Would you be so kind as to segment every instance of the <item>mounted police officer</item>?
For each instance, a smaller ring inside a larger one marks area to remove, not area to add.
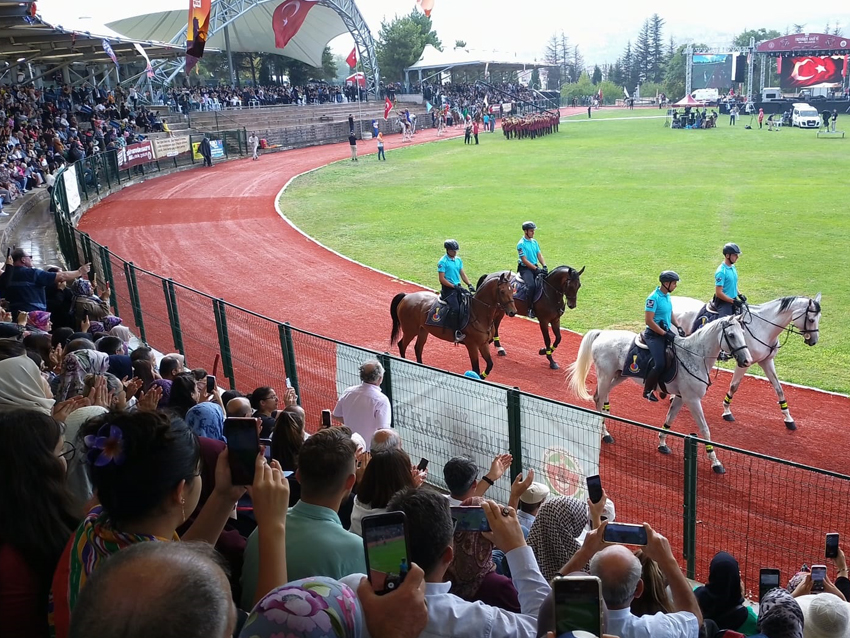
[[[741,253],[739,246],[734,243],[727,243],[723,248],[724,261],[718,267],[715,273],[715,293],[713,302],[718,314],[718,318],[729,316],[739,312],[747,298],[738,291],[738,273],[735,265]]]
[[[466,293],[461,284],[463,280],[471,294],[475,290],[463,269],[463,263],[461,258],[457,256],[459,245],[455,239],[448,239],[443,243],[447,253],[439,260],[437,269],[441,288],[441,298],[449,305],[451,318],[448,323],[455,327],[455,340],[460,343],[466,336],[459,328],[460,316],[460,303],[461,295]]]
[[[684,332],[673,321],[670,294],[676,288],[680,278],[675,271],[663,271],[659,277],[659,286],[647,297],[645,305],[645,322],[647,327],[643,334],[643,338],[651,353],[654,365],[647,374],[643,396],[650,401],[657,403],[658,399],[654,393],[655,388],[666,367],[666,345],[674,342],[676,335],[671,329],[674,325],[682,336]]]
[[[518,272],[526,287],[528,314],[529,318],[535,318],[532,307],[536,291],[536,279],[538,275],[547,275],[548,271],[537,241],[534,237],[536,229],[536,224],[530,220],[522,224],[524,235],[517,244],[518,258]]]

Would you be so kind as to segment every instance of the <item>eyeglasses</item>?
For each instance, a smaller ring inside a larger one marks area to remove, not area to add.
[[[58,458],[63,458],[68,462],[74,459],[76,453],[76,449],[74,445],[69,441],[65,441],[62,448],[62,452],[58,456]]]

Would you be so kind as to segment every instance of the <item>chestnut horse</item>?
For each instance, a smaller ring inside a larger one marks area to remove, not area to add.
[[[469,321],[463,332],[466,336],[462,343],[467,348],[472,369],[483,378],[490,374],[493,364],[488,345],[495,335],[494,319],[497,313],[505,313],[513,317],[516,313],[510,281],[510,272],[482,276],[477,290],[470,300]],[[438,295],[431,292],[424,291],[410,294],[400,293],[392,299],[390,311],[393,323],[390,342],[394,344],[401,332],[403,337],[397,342],[401,358],[405,357],[407,346],[416,338],[414,349],[417,362],[422,363],[422,353],[429,334],[446,341],[454,342],[454,329],[426,325],[426,320]],[[479,362],[479,353],[486,361],[486,370],[481,374]]]
[[[537,284],[543,287],[543,293],[539,300],[534,304],[533,310],[538,321],[544,342],[544,348],[539,350],[539,355],[547,357],[550,369],[559,370],[559,364],[553,360],[553,353],[561,342],[560,323],[560,318],[566,307],[572,309],[576,308],[578,290],[581,286],[580,277],[586,269],[577,270],[568,266],[559,266],[549,273],[547,277]],[[503,312],[497,312],[495,319],[495,335],[493,340],[499,356],[506,356],[506,351],[500,342],[499,327],[504,316]],[[522,300],[516,300],[517,314],[526,316],[528,308],[527,302]],[[550,325],[555,339],[554,344],[550,340],[549,329]]]

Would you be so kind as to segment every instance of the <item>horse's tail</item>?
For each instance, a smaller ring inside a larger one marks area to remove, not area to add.
[[[390,310],[392,321],[392,330],[390,338],[390,344],[393,345],[398,337],[400,332],[401,326],[398,314],[398,307],[400,303],[406,295],[405,293],[399,293],[392,299]]]
[[[576,360],[568,366],[567,374],[571,391],[576,395],[585,400],[591,399],[592,395],[588,393],[585,383],[592,361],[592,346],[597,337],[601,334],[601,330],[590,330],[582,339]]]

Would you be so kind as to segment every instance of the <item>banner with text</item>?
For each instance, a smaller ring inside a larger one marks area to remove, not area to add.
[[[210,144],[211,158],[216,159],[223,159],[225,156],[223,144],[222,140],[217,140],[211,139]],[[194,159],[198,160],[202,160],[203,158],[199,151],[200,142],[192,142],[192,150]]]
[[[154,161],[154,156],[153,147],[150,141],[138,142],[140,143],[131,144],[121,148],[117,152],[117,160],[119,169],[128,169],[149,162]]]
[[[153,140],[154,151],[156,159],[160,159],[168,157],[173,157],[185,152],[190,152],[190,139],[187,135],[180,137],[161,138]]]

